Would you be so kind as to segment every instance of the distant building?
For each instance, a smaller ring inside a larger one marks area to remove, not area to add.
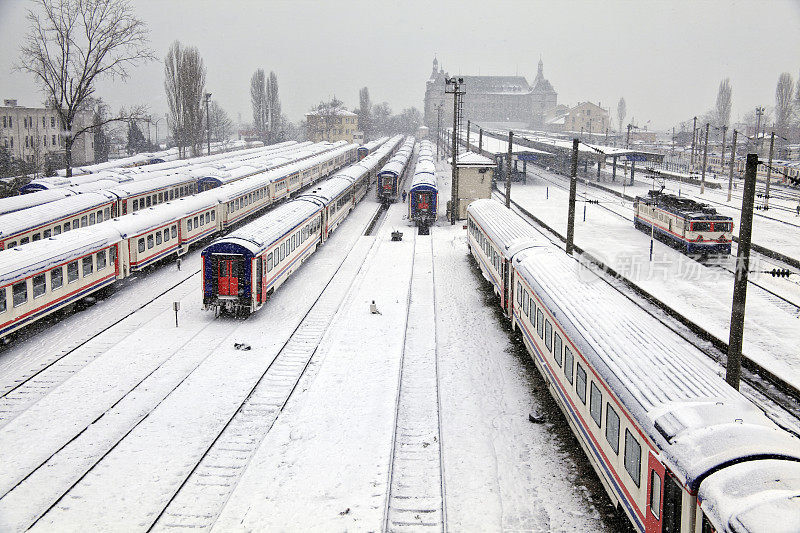
[[[458,174],[458,187],[457,196],[459,200],[456,218],[460,220],[466,219],[466,209],[471,202],[478,199],[491,197],[492,181],[495,164],[493,160],[471,151],[459,154],[457,158]]]
[[[519,123],[527,127],[541,128],[557,107],[557,94],[548,80],[544,79],[542,62],[540,59],[536,78],[532,86],[523,76],[458,76],[464,80],[463,118],[466,124],[467,120],[482,123]],[[434,59],[432,72],[426,84],[424,122],[429,129],[436,130],[440,105],[442,127],[452,126],[452,96],[445,93],[445,79],[450,76],[439,68],[438,60]]]
[[[357,144],[363,145],[365,143],[365,139],[363,131],[356,131],[353,135],[353,142]]]
[[[308,139],[314,142],[343,140],[350,143],[354,142],[355,137],[358,130],[358,116],[354,113],[343,109],[339,109],[331,112],[321,114],[314,112],[306,113],[307,129],[307,135]]]
[[[604,132],[609,125],[609,116],[608,111],[597,105],[590,102],[583,102],[570,109],[565,118],[563,131],[568,131],[577,132],[582,131],[588,133],[599,133]]]
[[[10,150],[11,157],[42,166],[47,158],[56,158],[62,162],[64,157],[64,140],[61,134],[62,128],[59,117],[52,109],[42,108],[31,108],[17,105],[17,99],[5,99],[0,109],[0,145]],[[72,147],[72,165],[82,165],[94,162],[95,158],[94,143],[94,136],[87,132],[77,138]],[[89,124],[92,119],[92,113],[88,112],[78,112],[73,126],[73,130],[80,130]]]

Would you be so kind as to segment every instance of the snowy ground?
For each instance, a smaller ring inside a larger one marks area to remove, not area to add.
[[[438,384],[440,441],[443,461],[444,513],[449,530],[613,531],[619,527],[604,491],[523,349],[511,340],[481,277],[467,253],[465,230],[441,221],[429,237],[419,237],[405,219],[407,204],[394,205],[373,237],[361,235],[377,204],[367,199],[339,227],[331,240],[307,261],[260,312],[241,322],[201,311],[197,253],[186,258],[180,273],[170,264],[121,289],[130,299],[117,295],[16,341],[0,354],[0,394],[70,348],[75,349],[44,372],[26,399],[8,400],[8,413],[0,428],[0,530],[91,530],[203,529],[215,524],[216,530],[382,530],[389,493],[401,355],[430,353],[433,337],[439,373],[432,381],[424,356],[407,375],[413,386]],[[408,296],[415,267],[434,271],[431,297],[415,301]],[[424,416],[402,407],[400,415],[425,417],[426,435],[438,433],[429,403]],[[174,284],[189,279],[128,318],[121,318]],[[549,413],[545,424],[530,424],[528,413]],[[170,306],[175,299],[182,302],[178,329]],[[450,181],[442,180],[441,208],[446,204]],[[405,232],[401,243],[388,239],[393,228]],[[432,263],[420,254],[420,245],[432,247]],[[420,480],[420,489],[437,485],[433,478]],[[234,343],[248,343],[250,351],[235,350]],[[249,422],[227,424],[244,413]],[[373,299],[381,314],[368,312]]]
[[[703,265],[659,241],[654,242],[653,261],[649,260],[650,237],[634,228],[631,222],[597,205],[586,205],[586,222],[582,221],[584,205],[578,202],[575,229],[575,243],[599,258],[623,275],[724,341],[728,340],[734,276],[722,269]],[[743,354],[800,388],[800,354],[796,348],[800,339],[800,324],[796,308],[783,305],[755,287],[749,287],[748,292]],[[512,199],[562,234],[566,234],[568,191],[554,185],[554,181],[561,183],[556,177],[537,169],[538,177],[529,178],[527,185],[515,182],[512,186]],[[800,287],[796,279],[776,279],[764,274],[750,277],[800,304]],[[610,200],[607,206],[632,218],[631,210],[617,198],[615,206]],[[578,193],[593,195],[597,193],[579,182]]]

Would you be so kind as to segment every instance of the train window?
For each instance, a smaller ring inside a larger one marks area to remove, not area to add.
[[[170,240],[170,233],[169,228],[165,228],[163,231],[163,238],[164,242],[166,242]]]
[[[16,307],[20,306],[26,303],[28,298],[27,291],[27,280],[26,280],[13,285],[12,289],[13,297],[13,306]]]
[[[586,372],[580,363],[577,363],[576,368],[576,390],[580,399],[582,403],[586,404]]]
[[[88,224],[87,216],[85,215],[81,217],[80,222],[80,227],[86,227]]]
[[[47,238],[51,237],[52,233],[52,230],[48,229],[43,231],[43,238]]]
[[[103,250],[96,254],[96,258],[97,268],[98,271],[103,270],[106,266],[107,265],[106,258],[106,252],[107,251]]]
[[[177,236],[177,229],[176,225],[173,225],[171,228],[171,234],[172,238],[176,238]]]
[[[554,337],[554,341],[553,346],[554,344],[553,353],[554,359],[560,368],[562,365],[562,340],[559,334],[555,332]]]
[[[113,246],[109,249],[109,263],[111,264],[115,264],[116,260],[116,248],[117,247]]]
[[[168,198],[169,200],[173,200],[174,196],[174,190],[170,189],[168,193]]]
[[[272,270],[273,266],[273,255],[271,252],[267,257],[267,272],[269,272]]]
[[[522,301],[522,287],[520,282],[518,280],[517,285],[517,301],[521,303]]]
[[[600,428],[602,420],[602,394],[593,380],[590,387],[590,414],[596,423]]]
[[[146,207],[150,207],[152,204],[152,200],[150,196],[147,196],[145,202],[146,200]]]
[[[93,265],[92,256],[90,255],[82,258],[82,265],[83,277],[93,274]]]
[[[137,211],[139,208],[139,203],[137,199],[133,200],[133,211]]]
[[[606,432],[605,430],[606,439],[616,454],[618,454],[619,450],[620,419],[613,406],[607,402],[606,409]]]
[[[143,238],[139,238],[138,241],[138,252],[142,253],[143,252],[145,251],[145,239]]]
[[[51,290],[53,291],[59,289],[63,284],[63,270],[60,266],[55,268],[50,271],[50,276]]]
[[[651,489],[649,505],[651,513],[657,518],[659,518],[661,497],[661,478],[655,470],[651,470]]]
[[[101,210],[97,212],[97,223],[99,223],[103,221],[103,211]]]
[[[194,217],[194,227],[197,228],[198,226],[198,217]]]
[[[161,245],[162,243],[162,233],[159,231],[158,230],[155,234],[155,244],[157,245]]]
[[[154,237],[152,234],[147,236],[147,247],[148,249],[152,249],[154,245]]]
[[[625,445],[624,460],[625,468],[638,488],[640,485],[640,474],[641,452],[641,447],[637,440],[626,427],[625,434]]]
[[[6,289],[7,288],[4,287],[0,288],[0,313],[1,313],[5,312],[7,308],[6,293]]]
[[[62,233],[62,229],[60,225],[59,226],[55,226],[53,229],[53,235],[59,235]]]
[[[215,211],[211,211],[210,215],[210,219],[211,221],[215,221]]]
[[[32,237],[32,242],[35,242],[41,240],[41,236],[40,233],[34,233]]]
[[[79,277],[78,270],[78,261],[73,261],[67,265],[67,277],[68,283],[71,283],[77,281]]]
[[[78,229],[80,226],[80,220],[76,218],[76,219],[73,220],[72,227],[74,229]]]
[[[187,221],[187,229],[188,231],[192,231],[193,226],[192,224],[192,220],[190,217]]]
[[[163,192],[159,192],[158,195],[158,203],[162,203],[164,200],[164,196]]]
[[[69,221],[68,221],[64,223],[64,232],[67,232],[71,230],[71,225]]]
[[[201,226],[205,225],[205,217],[202,215],[200,215],[199,220],[199,225]]]
[[[544,319],[542,310],[539,308],[537,308],[536,315],[537,319],[536,326],[538,335],[543,339],[544,337]]]
[[[704,231],[710,231],[711,229],[711,223],[707,222],[692,222],[691,227],[691,231],[697,231],[695,232]]]
[[[33,294],[33,299],[40,297],[46,293],[46,277],[44,273],[35,276],[32,278]]]
[[[89,215],[88,224],[91,225],[95,224],[95,220],[96,220],[94,212]]]
[[[523,313],[527,315],[529,306],[529,300],[527,291],[523,291],[522,301],[522,305]]]
[[[104,219],[106,220],[110,219],[110,208],[106,207],[103,211],[104,211]]]
[[[208,212],[205,214],[205,218],[207,225],[212,220],[211,213],[212,212]]]
[[[552,326],[549,320],[545,320],[545,336],[544,338],[546,346],[549,352],[552,348]]]

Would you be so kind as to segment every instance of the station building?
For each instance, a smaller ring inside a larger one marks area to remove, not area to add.
[[[307,135],[308,140],[315,142],[329,141],[332,142],[343,140],[349,143],[353,143],[356,138],[359,131],[357,114],[343,109],[337,109],[330,112],[322,113],[312,112],[306,113]]]

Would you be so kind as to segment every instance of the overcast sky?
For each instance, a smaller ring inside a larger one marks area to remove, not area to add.
[[[284,113],[295,122],[313,105],[335,94],[352,108],[358,105],[358,88],[368,86],[373,102],[387,101],[395,112],[412,105],[422,109],[425,85],[434,55],[449,73],[513,75],[517,73],[533,80],[540,55],[544,62],[544,72],[558,93],[558,102],[569,105],[588,100],[612,108],[612,121],[616,121],[616,103],[622,95],[627,101],[628,119],[664,130],[713,107],[720,79],[731,77],[734,121],[757,105],[772,106],[778,74],[789,71],[796,80],[800,71],[800,1],[677,2],[617,1],[435,1],[353,1],[133,0],[133,10],[151,29],[151,46],[162,60],[137,67],[127,82],[100,81],[97,93],[116,109],[122,105],[147,104],[155,116],[166,112],[163,84],[163,58],[174,39],[198,47],[207,68],[207,89],[235,121],[239,112],[245,122],[250,120],[249,79],[257,67],[276,71]],[[0,98],[17,98],[21,105],[39,106],[43,99],[30,75],[10,71],[26,28],[25,11],[32,4],[25,0],[0,0]]]

